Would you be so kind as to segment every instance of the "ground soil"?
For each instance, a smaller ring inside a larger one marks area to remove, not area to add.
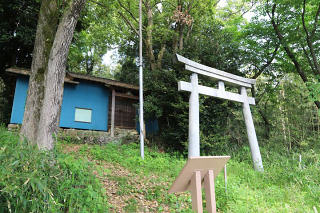
[[[110,210],[113,212],[132,212],[133,210],[129,208],[130,202],[134,202],[136,206],[136,212],[157,212],[160,206],[160,205],[156,200],[148,199],[146,197],[146,193],[150,189],[157,187],[161,189],[162,188],[169,183],[157,181],[159,177],[153,175],[146,177],[142,177],[136,174],[132,174],[129,170],[115,163],[110,163],[105,161],[92,159],[90,156],[87,156],[88,160],[93,163],[93,172],[100,181],[104,187],[106,194],[108,198],[108,202],[111,206]],[[70,153],[77,154],[82,145],[75,145],[69,144],[64,146],[63,151],[66,153]],[[118,180],[124,180],[129,189],[125,193],[121,192],[121,184],[124,183]],[[168,205],[161,204],[161,212],[170,212]]]

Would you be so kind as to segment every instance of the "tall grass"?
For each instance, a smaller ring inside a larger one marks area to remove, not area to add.
[[[224,153],[231,155],[231,160],[227,163],[228,175],[227,193],[225,190],[224,179],[222,172],[216,180],[216,189],[217,207],[222,212],[314,212],[313,207],[320,211],[320,156],[319,151],[311,150],[299,153],[295,152],[289,152],[280,147],[261,147],[265,172],[260,173],[253,170],[249,147],[244,147],[233,153]],[[146,148],[145,156],[145,160],[142,160],[139,155],[139,144],[119,145],[110,144],[102,147],[98,146],[84,146],[82,151],[91,155],[98,159],[120,164],[135,173],[146,176],[153,174],[157,174],[160,180],[170,182],[166,189],[167,190],[185,163],[185,159],[176,154],[161,153],[156,150]],[[163,195],[172,201],[170,205],[177,205],[179,201],[170,195]],[[302,154],[302,162],[299,164],[299,154]],[[189,201],[189,209],[192,205]]]
[[[84,156],[88,155],[92,158],[123,166],[134,174],[143,176],[142,180],[149,181],[157,181],[162,183],[149,188],[142,192],[148,200],[156,200],[159,204],[159,212],[164,205],[168,205],[172,212],[191,212],[191,201],[190,197],[172,195],[166,192],[186,162],[185,158],[176,153],[165,153],[149,148],[145,148],[145,161],[140,158],[139,145],[134,143],[123,145],[108,144],[104,146],[93,146],[83,145],[77,154],[64,154],[56,150],[52,152],[41,152],[31,146],[27,146],[26,142],[20,142],[17,135],[0,128],[0,212],[108,212],[108,206],[106,198],[99,182],[92,174],[91,165]],[[265,145],[261,150],[265,171],[260,173],[253,171],[249,147],[245,146],[237,150],[217,152],[215,154],[226,154],[231,155],[231,159],[228,163],[228,179],[227,192],[225,190],[223,174],[219,175],[216,180],[216,192],[217,206],[220,212],[314,212],[313,208],[320,211],[320,155],[318,149],[298,150],[289,152],[284,148],[280,146],[273,147]],[[119,187],[120,193],[129,193],[135,187],[123,184]],[[134,200],[128,206],[128,211],[136,208]],[[299,163],[299,155],[303,157]],[[116,178],[109,174],[109,178]]]
[[[39,151],[36,147],[28,146],[25,141],[21,142],[18,135],[8,131],[4,128],[0,126],[0,212],[97,212],[106,212],[106,199],[99,183],[89,168],[88,160],[76,159],[69,155],[63,154],[55,150],[51,152]]]

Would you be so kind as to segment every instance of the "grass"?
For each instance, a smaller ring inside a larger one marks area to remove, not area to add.
[[[223,174],[221,172],[216,181],[216,188],[217,208],[222,212],[314,212],[313,207],[320,211],[320,156],[318,152],[312,151],[300,153],[288,152],[284,150],[267,147],[262,147],[261,151],[263,158],[265,171],[262,173],[255,172],[252,168],[250,152],[247,146],[235,153],[231,153],[232,157],[228,164],[228,179],[227,194],[225,190]],[[132,143],[127,145],[121,145],[109,144],[105,146],[83,146],[81,150],[83,154],[88,153],[96,159],[103,160],[112,163],[116,163],[128,169],[133,173],[138,175],[147,177],[155,174],[157,177],[155,181],[161,181],[168,184],[162,187],[157,186],[144,192],[147,199],[152,200],[157,200],[161,203],[168,204],[172,211],[180,211],[179,202],[183,202],[187,204],[189,209],[191,208],[190,197],[180,198],[166,193],[172,183],[187,160],[177,154],[161,153],[153,149],[146,148],[145,155],[145,160],[140,159],[139,148],[137,144]],[[301,166],[299,166],[299,154],[302,154],[302,161]]]
[[[155,201],[159,204],[151,211],[191,212],[191,199],[189,193],[177,194],[166,193],[186,162],[185,158],[177,153],[167,153],[161,152],[154,148],[145,148],[145,161],[140,158],[139,145],[134,143],[123,145],[108,144],[104,146],[94,145],[76,145],[81,147],[75,152],[67,154],[61,153],[65,146],[75,146],[63,142],[58,144],[54,152],[40,152],[35,148],[27,146],[26,142],[20,142],[17,135],[0,128],[0,212],[107,212],[111,205],[108,200],[113,197],[106,197],[101,183],[103,178],[116,182],[118,187],[115,196],[128,197],[124,202],[123,210],[127,212],[141,211],[140,200],[136,198],[141,195],[145,201],[150,203]],[[225,192],[224,180],[222,172],[216,179],[216,199],[219,212],[314,212],[314,208],[320,211],[320,157],[319,150],[310,150],[290,152],[280,147],[270,147],[266,146],[261,148],[265,172],[261,173],[253,171],[249,147],[245,147],[233,153],[224,153],[232,156],[228,164],[228,181],[227,192]],[[99,166],[96,162],[120,166],[129,171],[129,175],[117,175],[112,167]],[[98,169],[99,177],[92,174]],[[302,163],[298,161],[300,153],[302,157]]]
[[[100,183],[92,173],[91,166],[87,160],[64,154],[55,150],[51,152],[40,151],[36,148],[28,145],[26,141],[20,141],[19,137],[16,133],[9,132],[4,128],[0,126],[0,212],[105,212],[108,207],[106,197]]]

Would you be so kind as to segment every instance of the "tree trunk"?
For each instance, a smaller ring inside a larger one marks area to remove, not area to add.
[[[154,55],[153,46],[153,39],[152,35],[153,27],[153,17],[152,8],[149,1],[147,1],[146,0],[145,5],[147,12],[147,17],[148,23],[147,27],[146,38],[145,42],[147,50],[147,54],[151,68],[152,72],[153,71],[156,69],[157,65],[156,60]]]
[[[70,6],[65,11],[59,24],[50,54],[48,64],[48,71],[45,80],[45,88],[44,93],[43,106],[41,111],[37,137],[37,144],[40,149],[46,149],[51,150],[54,146],[53,134],[56,133],[58,126],[63,94],[63,89],[65,73],[67,58],[75,27],[81,11],[86,1],[87,0],[75,0],[70,3]]]
[[[162,61],[164,54],[166,50],[166,44],[162,44],[161,47],[161,49],[159,53],[158,52],[157,67],[160,71],[162,68]]]
[[[75,0],[71,1],[69,6],[65,10],[57,30],[59,15],[59,8],[56,1],[47,0],[43,0],[41,6],[39,15],[35,42],[29,84],[28,93],[21,133],[24,136],[33,144],[37,144],[40,149],[53,149],[53,134],[57,129],[59,119],[62,100],[63,88],[67,57],[73,34],[78,18],[86,0]]]
[[[57,1],[43,0],[41,6],[39,15],[37,28],[32,60],[31,71],[29,82],[28,94],[26,102],[25,109],[21,131],[21,134],[27,138],[31,143],[35,144],[39,121],[40,121],[40,111],[42,107],[42,102],[44,94],[44,79],[47,72],[48,60],[50,52],[53,42],[58,22],[58,8]]]

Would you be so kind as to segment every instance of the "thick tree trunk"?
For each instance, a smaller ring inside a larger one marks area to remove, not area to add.
[[[166,44],[162,44],[164,45],[161,45],[161,49],[159,53],[158,52],[157,67],[160,71],[162,68],[162,61],[164,54],[166,50]]]
[[[45,80],[45,86],[43,104],[40,116],[40,120],[38,128],[37,140],[38,148],[50,150],[54,147],[54,142],[53,135],[57,130],[59,120],[62,101],[64,80],[67,58],[75,27],[81,11],[86,1],[87,0],[74,0],[66,10],[63,15],[62,19],[59,24],[49,58],[48,65],[48,71]]]
[[[58,10],[57,1],[43,0],[41,6],[39,15],[35,41],[33,53],[33,58],[31,68],[31,73],[30,77],[29,82],[28,94],[26,102],[24,116],[21,130],[21,134],[27,138],[30,142],[34,144],[36,142],[36,138],[40,116],[40,111],[42,106],[42,102],[44,94],[44,79],[47,72],[48,60],[50,52],[53,42],[58,22]]]

